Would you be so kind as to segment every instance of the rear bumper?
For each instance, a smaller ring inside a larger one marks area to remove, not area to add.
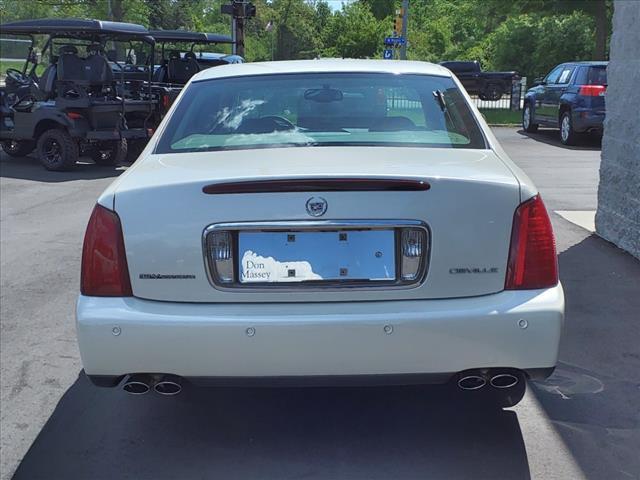
[[[589,109],[576,109],[572,110],[573,116],[572,120],[574,129],[579,132],[583,132],[593,130],[602,130],[605,117],[605,113],[596,111]]]
[[[85,372],[94,378],[113,377],[136,372],[169,373],[191,378],[252,379],[283,377],[416,376],[446,381],[453,373],[474,368],[506,367],[524,370],[550,369],[556,365],[563,320],[564,302],[562,286],[549,289],[529,291],[506,291],[491,295],[463,299],[334,303],[282,304],[194,304],[150,301],[133,298],[80,297],[77,306],[77,333]]]

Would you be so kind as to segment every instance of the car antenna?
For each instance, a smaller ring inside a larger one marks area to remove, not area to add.
[[[446,101],[444,97],[443,92],[440,90],[437,90],[433,91],[433,97],[437,100],[442,112],[445,112],[447,109]]]

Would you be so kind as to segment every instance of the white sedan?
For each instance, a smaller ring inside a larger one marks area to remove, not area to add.
[[[548,377],[557,362],[565,299],[558,277],[554,237],[547,211],[532,182],[506,155],[454,76],[446,68],[422,62],[316,60],[229,65],[206,70],[192,77],[137,162],[102,194],[91,216],[83,245],[81,291],[77,306],[77,332],[85,372],[97,386],[122,386],[127,392],[176,394],[184,383],[213,384],[448,383],[465,395],[514,405],[523,395],[526,378]]]

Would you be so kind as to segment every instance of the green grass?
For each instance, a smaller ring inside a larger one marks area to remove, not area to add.
[[[521,111],[513,111],[506,109],[481,109],[480,111],[484,116],[487,122],[491,125],[519,125],[521,122]]]

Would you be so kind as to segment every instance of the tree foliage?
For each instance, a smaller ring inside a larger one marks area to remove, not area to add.
[[[435,62],[456,59],[480,60],[485,68],[517,71],[531,78],[545,73],[554,65],[564,61],[597,58],[605,58],[613,0],[411,0],[408,27],[408,58]],[[384,37],[390,34],[395,10],[400,7],[401,0],[355,0],[349,3],[345,2],[340,10],[333,11],[325,0],[252,0],[257,8],[257,17],[247,22],[246,39],[246,58],[251,61],[312,58],[320,56],[359,58],[380,58]],[[2,22],[27,18],[68,17],[110,18],[114,20],[140,23],[150,28],[197,30],[230,34],[230,18],[220,13],[220,5],[227,0],[0,0]]]

